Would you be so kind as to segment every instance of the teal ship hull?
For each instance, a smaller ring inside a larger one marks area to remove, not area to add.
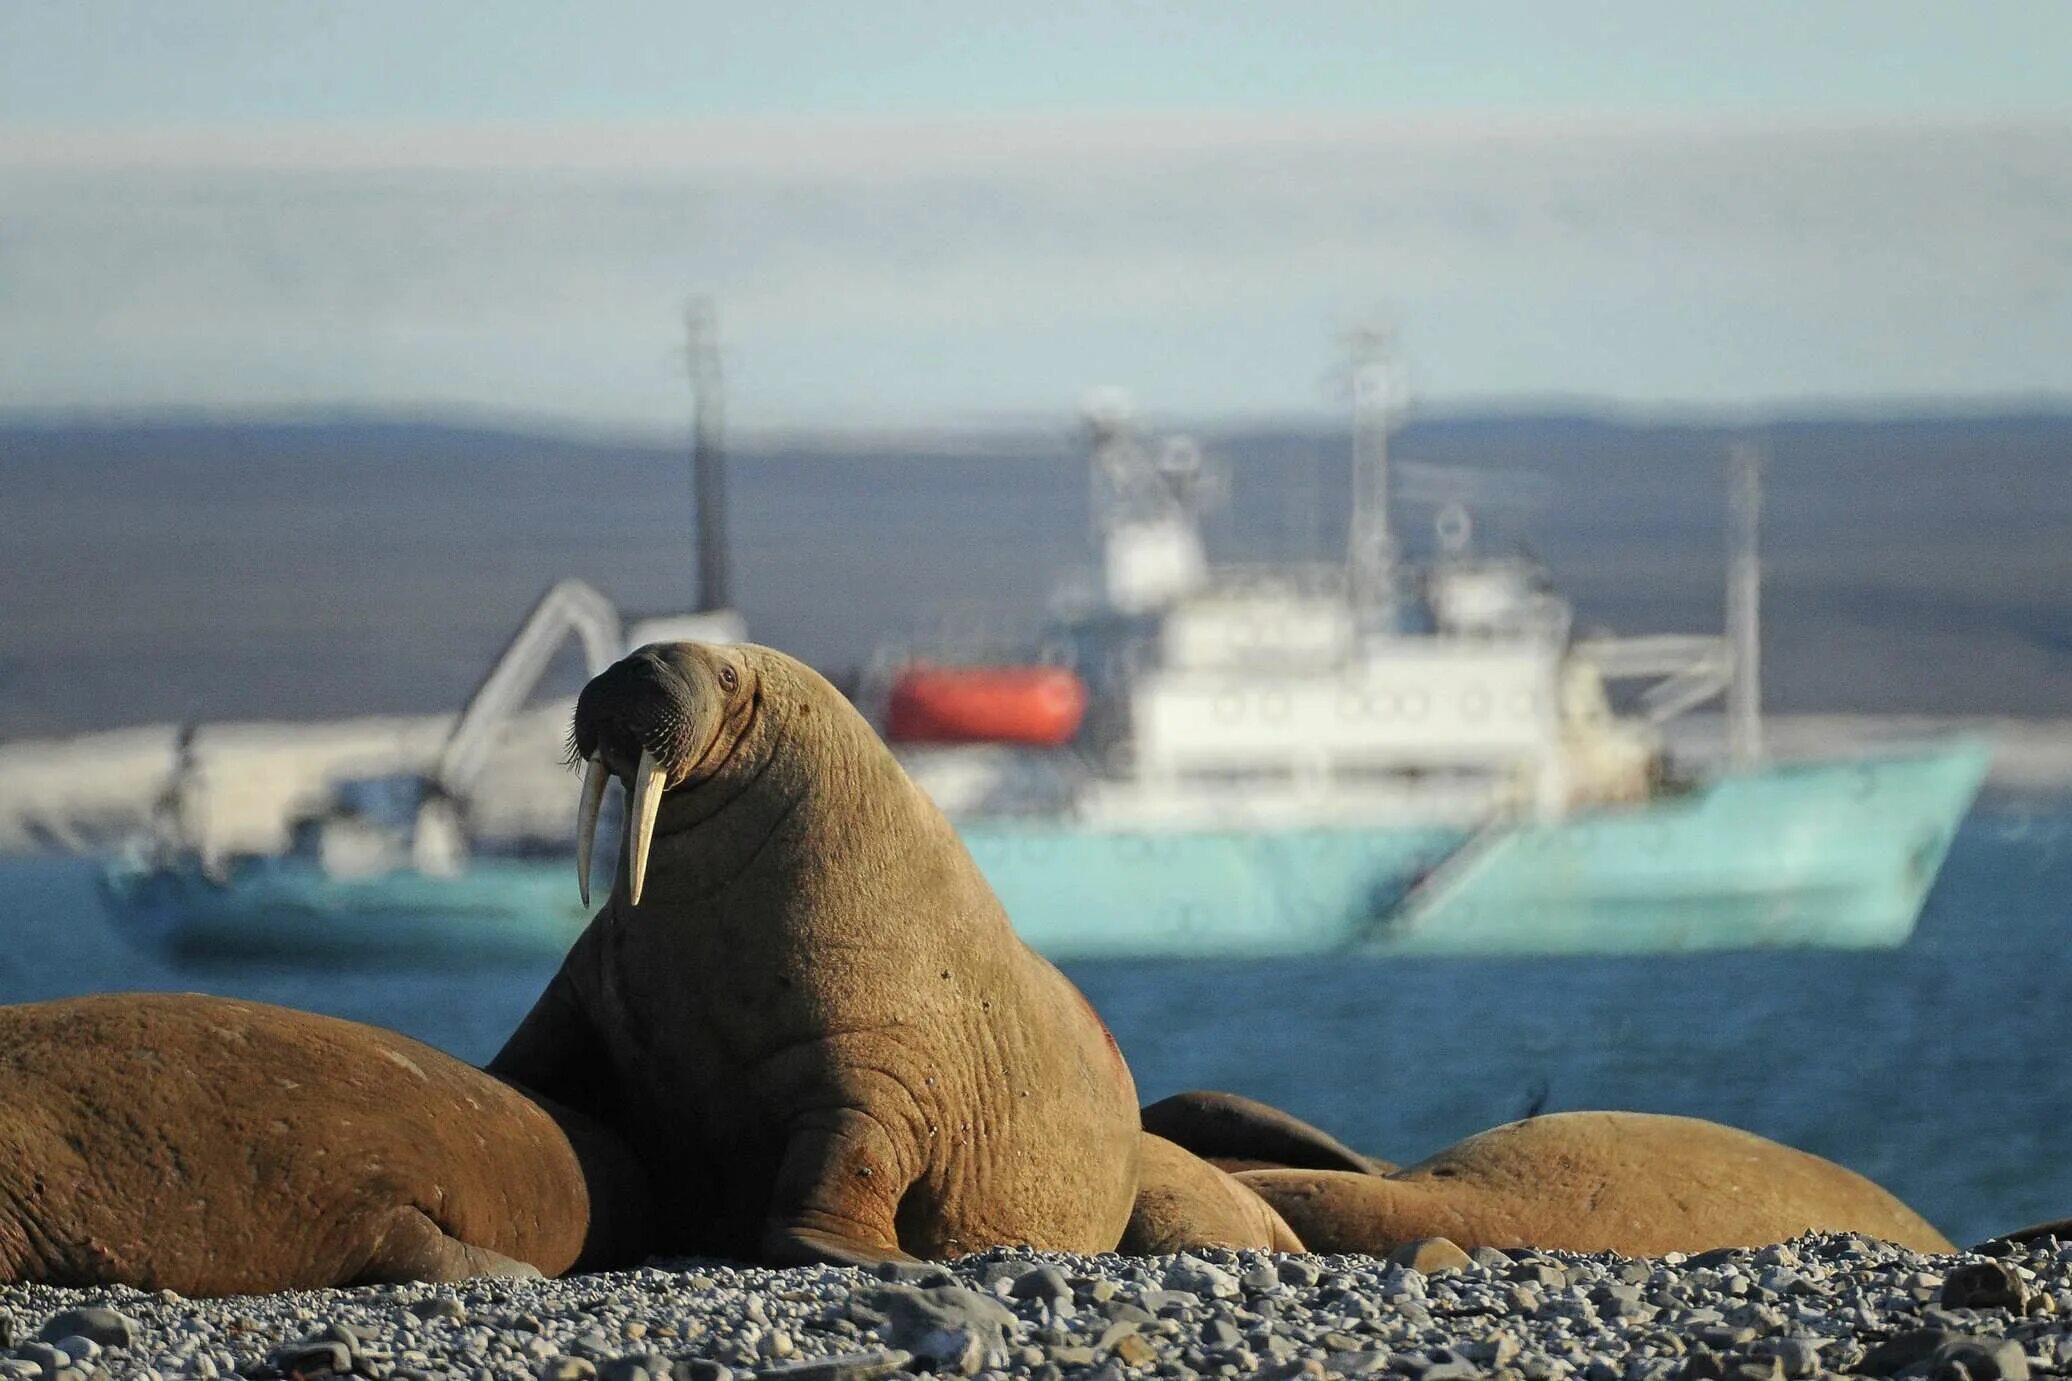
[[[1170,831],[1118,833],[1020,821],[968,826],[963,835],[1025,940],[1052,958],[1070,960],[1149,955],[1235,957],[1362,951],[1409,954],[1646,953],[1783,947],[1890,948],[1904,943],[1989,763],[1986,744],[1967,740],[1928,749],[1724,773],[1681,795],[1543,824],[1519,823],[1480,830],[1321,828],[1269,832]]]
[[[1057,961],[1149,957],[1230,958],[1348,953],[1469,955],[1693,952],[1774,947],[1887,948],[1904,944],[1989,763],[1986,744],[1967,740],[1916,750],[1729,772],[1645,805],[1482,829],[1339,827],[1261,831],[1100,831],[1060,820],[1000,819],[962,824],[960,831],[1025,941]],[[342,880],[294,858],[250,858],[215,880],[195,868],[109,867],[102,888],[113,916],[131,938],[182,959],[520,962],[558,959],[586,923],[568,859],[480,859],[451,878],[406,871]]]
[[[102,902],[129,940],[183,962],[531,963],[564,954],[588,922],[568,864],[557,860],[478,858],[463,872],[449,876],[401,870],[354,878],[330,877],[317,865],[290,856],[240,859],[220,878],[191,863],[161,868],[111,863],[100,875]]]

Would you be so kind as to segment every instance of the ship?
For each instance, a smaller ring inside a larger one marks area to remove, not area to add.
[[[1117,393],[1097,394],[1085,417],[1099,571],[1006,655],[940,647],[886,648],[854,692],[912,777],[948,814],[1024,940],[1057,961],[1331,955],[1683,953],[1778,947],[1889,948],[1905,943],[1989,764],[1990,744],[1965,735],[1796,762],[1767,758],[1760,743],[1760,453],[1748,444],[1732,449],[1725,630],[1719,635],[1584,636],[1546,569],[1528,556],[1477,554],[1472,514],[1459,500],[1439,505],[1430,559],[1410,562],[1395,541],[1389,444],[1402,399],[1391,359],[1369,342],[1353,359],[1353,459],[1343,560],[1226,567],[1210,562],[1202,518],[1228,488],[1191,438],[1146,439]],[[466,838],[464,798],[483,741],[521,702],[561,636],[578,636],[592,674],[640,642],[687,636],[722,642],[745,633],[725,597],[724,527],[715,410],[701,392],[695,461],[702,598],[698,614],[623,625],[607,599],[578,581],[550,590],[472,699],[433,771],[305,821],[289,854],[208,863],[177,847],[118,862],[104,876],[111,909],[134,936],[188,956],[558,955],[584,923],[564,841],[495,854]],[[1679,764],[1666,748],[1670,720],[1724,699],[1731,749],[1725,762]]]
[[[1905,943],[1990,762],[1990,743],[1974,734],[1805,761],[1772,761],[1762,753],[1759,649],[1761,451],[1749,442],[1731,447],[1725,631],[1721,635],[1577,636],[1572,610],[1534,559],[1475,554],[1472,516],[1458,499],[1437,507],[1432,559],[1418,567],[1400,558],[1391,512],[1389,440],[1401,396],[1388,354],[1369,345],[1353,362],[1353,464],[1345,560],[1325,565],[1217,567],[1207,559],[1202,513],[1227,488],[1189,438],[1142,439],[1118,395],[1099,396],[1087,414],[1100,579],[1037,634],[1029,661],[985,665],[905,653],[886,659],[870,699],[909,773],[946,809],[1025,940],[1053,957],[1696,952],[1776,947],[1889,948]],[[1694,768],[1671,760],[1667,722],[1719,698],[1726,702],[1729,760]]]

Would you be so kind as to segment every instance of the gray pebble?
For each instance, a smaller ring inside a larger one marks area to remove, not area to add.
[[[68,1336],[84,1337],[104,1347],[128,1348],[134,1340],[137,1327],[136,1321],[112,1308],[99,1305],[65,1310],[52,1316],[39,1331],[38,1336],[42,1341],[53,1342]]]
[[[832,1357],[801,1360],[766,1369],[758,1373],[759,1381],[870,1381],[904,1369],[913,1361],[911,1354],[897,1350],[878,1349],[873,1351],[850,1353]]]

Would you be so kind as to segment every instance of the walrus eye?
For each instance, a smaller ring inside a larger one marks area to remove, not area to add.
[[[722,664],[717,673],[720,684],[725,691],[732,692],[737,688],[738,680],[738,674],[731,665]]]

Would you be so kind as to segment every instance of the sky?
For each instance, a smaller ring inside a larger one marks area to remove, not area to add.
[[[630,4],[15,0],[0,8],[0,409],[460,407],[646,428],[680,423],[685,407],[678,321],[686,298],[711,297],[724,333],[731,416],[752,425],[928,422],[1070,411],[1090,385],[1122,384],[1152,408],[1197,414],[1315,413],[1335,406],[1336,340],[1369,319],[1393,324],[1417,396],[1430,402],[1588,398],[1659,407],[2072,395],[2072,6],[2050,3],[1144,3]]]

